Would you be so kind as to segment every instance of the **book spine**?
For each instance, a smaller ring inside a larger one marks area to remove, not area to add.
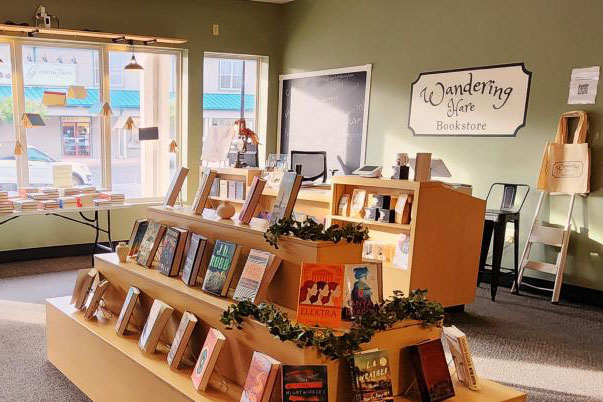
[[[463,336],[459,338],[459,343],[461,347],[467,369],[466,377],[467,383],[468,388],[474,391],[480,390],[478,384],[477,377],[471,354],[469,348],[467,338]]]
[[[357,383],[357,379],[355,371],[354,359],[352,355],[347,360],[349,368],[349,378],[353,394],[353,398],[352,402],[362,402],[362,397]]]

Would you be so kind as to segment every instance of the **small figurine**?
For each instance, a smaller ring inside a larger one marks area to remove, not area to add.
[[[408,154],[404,153],[397,153],[396,166],[392,166],[394,170],[394,174],[391,177],[391,179],[408,180],[409,174],[409,159]]]

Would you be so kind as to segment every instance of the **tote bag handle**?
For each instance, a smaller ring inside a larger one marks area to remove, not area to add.
[[[566,144],[568,140],[568,120],[571,118],[578,118],[579,120],[574,134],[573,141],[574,144],[586,143],[586,138],[588,126],[587,115],[585,111],[570,111],[562,114],[559,120],[555,142],[561,144]]]

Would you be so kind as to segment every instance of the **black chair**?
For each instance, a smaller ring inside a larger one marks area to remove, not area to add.
[[[296,165],[301,165],[301,171],[300,173],[303,177],[303,181],[314,181],[322,177],[322,183],[326,182],[327,178],[327,156],[325,151],[291,151],[291,170],[296,171]]]
[[[478,286],[481,282],[487,265],[491,266],[491,295],[492,301],[495,301],[499,277],[501,271],[501,264],[507,223],[512,222],[514,226],[514,267],[512,270],[507,268],[502,268],[504,271],[513,271],[515,288],[518,289],[517,285],[519,256],[519,234],[520,212],[527,198],[530,188],[529,186],[524,184],[494,183],[490,188],[486,200],[489,201],[493,189],[497,187],[502,187],[502,192],[501,201],[499,209],[487,209],[486,211],[477,284]],[[492,238],[493,236],[493,251],[492,264],[486,264],[487,256]],[[523,192],[523,195],[518,198],[518,192]]]

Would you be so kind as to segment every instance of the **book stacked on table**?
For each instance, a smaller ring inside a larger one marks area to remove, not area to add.
[[[83,194],[78,194],[76,197],[77,206],[80,207],[91,207],[95,205],[93,200],[95,199],[94,194],[87,193],[89,194],[81,193]]]
[[[92,194],[96,193],[96,189],[94,186],[84,185],[79,185],[75,187],[78,191],[80,193],[88,194]]]
[[[12,213],[13,209],[13,204],[11,203],[13,202],[8,199],[8,193],[4,191],[0,191],[0,215],[2,215]]]
[[[77,206],[77,201],[75,197],[69,196],[65,196],[67,197],[59,197],[58,201],[60,206],[60,208],[76,208]]]
[[[92,201],[94,206],[104,206],[111,205],[112,203],[110,199],[102,198],[94,198]]]
[[[108,191],[100,193],[99,198],[101,199],[105,199],[109,200],[112,204],[123,204],[125,200],[125,197],[123,193],[116,192],[112,191]]]
[[[19,196],[25,198],[30,193],[34,193],[39,192],[39,189],[36,187],[20,187],[18,191]]]
[[[47,187],[45,188],[41,188],[41,192],[47,194],[48,198],[51,199],[57,199],[59,196],[59,190],[53,187]]]
[[[33,211],[37,210],[37,201],[29,199],[19,199],[14,201],[13,202],[13,206],[15,210],[22,211]]]
[[[46,193],[40,192],[36,192],[34,193],[29,193],[27,194],[27,198],[38,201],[47,200],[50,198]]]
[[[59,196],[62,197],[71,197],[81,193],[80,189],[72,187],[70,188],[63,188],[59,189]]]
[[[50,199],[46,200],[43,200],[38,203],[38,207],[40,210],[44,210],[59,209],[60,207],[59,201],[55,199]]]

